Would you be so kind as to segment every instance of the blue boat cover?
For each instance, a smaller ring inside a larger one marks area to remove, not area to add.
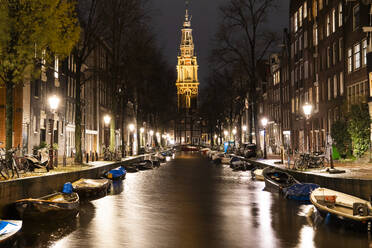
[[[126,174],[126,171],[124,167],[119,167],[119,168],[111,170],[108,172],[107,173],[107,178],[114,179],[119,178]]]
[[[9,226],[16,226],[18,225],[5,221],[0,221],[0,235],[6,234],[7,233],[13,229],[14,228],[6,228]]]
[[[319,185],[310,183],[297,183],[299,184],[295,184],[287,188],[283,189],[283,191],[285,195],[287,198],[302,201],[309,201],[311,192],[317,188],[319,188]]]
[[[68,182],[64,184],[62,192],[66,194],[72,194],[73,192],[73,187],[71,183],[69,182]]]

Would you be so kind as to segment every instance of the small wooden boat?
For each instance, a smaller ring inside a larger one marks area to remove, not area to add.
[[[160,165],[161,165],[159,160],[151,160],[151,162],[154,168],[155,167],[160,167]]]
[[[285,195],[286,198],[299,201],[306,202],[310,202],[310,196],[311,192],[320,187],[319,186],[319,185],[311,183],[297,183],[299,184],[295,184],[287,188],[283,189],[283,191]]]
[[[72,216],[76,216],[78,212],[79,202],[79,198],[78,194],[74,192],[69,194],[58,192],[43,197],[37,198],[31,198],[19,200],[15,202],[15,207],[19,214],[22,219],[29,219],[56,218],[60,219]]]
[[[310,198],[311,202],[322,216],[325,217],[328,213],[340,219],[347,221],[356,222],[362,224],[369,224],[372,220],[372,208],[371,203],[367,201],[354,196],[343,193],[329,189],[325,188],[317,188],[311,193]]]
[[[136,165],[134,164],[128,164],[130,165],[125,165],[123,166],[126,170],[128,173],[134,173],[139,171]]]
[[[148,170],[153,169],[152,162],[148,160],[146,160],[136,163],[136,165],[139,170]]]
[[[105,173],[104,172],[104,177],[108,179],[115,180],[121,180],[125,179],[126,173],[126,171],[124,167],[119,167],[115,169],[113,169],[111,170]]]
[[[155,159],[160,161],[161,162],[165,162],[166,158],[166,156],[165,158],[162,154],[158,153],[154,155]]]
[[[0,245],[4,244],[4,243],[10,239],[16,234],[19,232],[22,227],[22,221],[16,220],[0,220]]]
[[[263,171],[263,169],[255,169],[253,172],[254,178],[257,180],[264,181],[264,177],[262,173]]]
[[[268,167],[264,169],[262,173],[264,178],[265,184],[265,188],[268,190],[274,190],[274,191],[282,193],[284,188],[290,187],[291,186],[299,182],[295,179],[289,174],[283,171],[273,168]]]
[[[106,196],[110,185],[110,181],[107,179],[86,179],[82,178],[72,183],[73,191],[79,194],[80,199],[90,199],[88,200],[97,199]]]

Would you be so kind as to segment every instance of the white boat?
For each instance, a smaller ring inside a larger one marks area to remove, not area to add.
[[[310,196],[310,200],[319,212],[320,214],[324,216],[328,213],[346,221],[355,221],[364,224],[366,224],[372,221],[372,208],[370,202],[357,197],[336,191],[330,189],[324,188],[318,188],[313,191]]]
[[[22,221],[16,220],[0,220],[0,244],[4,242],[14,236],[22,227]]]
[[[221,156],[221,163],[224,164],[230,164],[231,158],[231,157],[225,154]]]
[[[264,181],[264,177],[262,173],[263,171],[263,169],[257,169],[253,171],[254,176],[256,180]]]

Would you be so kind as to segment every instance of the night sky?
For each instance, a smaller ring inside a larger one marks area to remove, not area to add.
[[[185,0],[153,0],[151,8],[153,23],[156,32],[159,45],[162,49],[165,56],[171,65],[173,65],[176,71],[177,58],[181,35],[181,30],[183,23],[185,12]],[[207,59],[209,55],[212,40],[216,31],[219,20],[218,6],[223,3],[229,0],[190,0],[190,9],[192,16],[192,24],[195,47],[198,58],[199,68],[199,80],[202,87],[204,79],[208,73],[208,63]],[[279,8],[269,21],[269,25],[280,33],[284,28],[288,26],[288,14],[289,0],[278,0]]]

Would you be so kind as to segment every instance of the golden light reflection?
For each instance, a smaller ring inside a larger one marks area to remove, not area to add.
[[[311,248],[315,247],[314,238],[314,233],[315,233],[313,228],[309,226],[303,226],[300,232],[300,238],[298,248]]]

